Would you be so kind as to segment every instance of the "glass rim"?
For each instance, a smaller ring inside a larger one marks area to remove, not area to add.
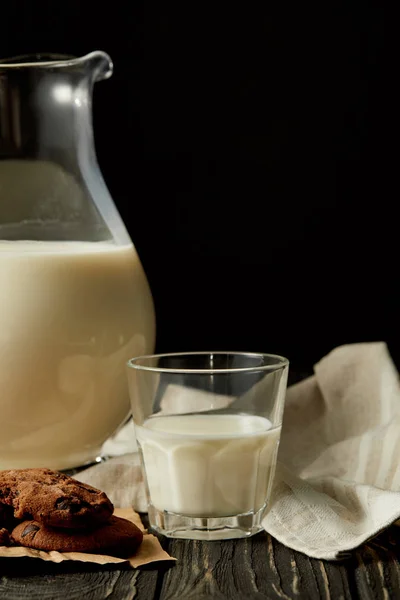
[[[155,373],[186,374],[214,374],[212,375],[243,373],[265,371],[271,371],[289,366],[289,361],[286,357],[276,354],[257,352],[233,351],[192,351],[188,352],[163,353],[155,354],[148,354],[135,357],[128,360],[127,367],[138,371],[149,371]],[[271,358],[276,360],[275,364],[260,365],[249,367],[213,368],[192,368],[156,367],[140,364],[137,361],[161,358],[176,357],[195,356],[198,355],[230,355],[254,357]]]

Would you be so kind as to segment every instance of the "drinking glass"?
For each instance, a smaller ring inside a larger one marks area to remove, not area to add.
[[[133,417],[147,495],[149,519],[152,528],[169,537],[178,538],[212,540],[248,537],[262,530],[262,520],[268,505],[275,468],[281,429],[289,363],[286,358],[271,354],[235,352],[192,352],[150,355],[133,358],[128,363],[128,379]]]

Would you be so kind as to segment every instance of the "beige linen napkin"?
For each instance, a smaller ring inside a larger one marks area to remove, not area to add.
[[[313,376],[289,388],[287,394],[278,464],[270,507],[263,521],[264,528],[282,543],[311,557],[330,559],[341,558],[386,527],[400,518],[400,392],[398,374],[384,343],[341,345],[315,365]],[[105,490],[117,506],[133,505],[139,511],[145,511],[145,500],[132,423],[128,423],[118,435],[105,446],[105,451],[112,455],[114,450],[121,455],[82,472],[76,477]]]

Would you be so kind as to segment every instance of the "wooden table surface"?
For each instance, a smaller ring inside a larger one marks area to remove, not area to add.
[[[0,559],[0,600],[68,600],[79,599],[106,600],[201,599],[235,600],[244,599],[314,599],[318,600],[339,599],[386,600],[400,598],[400,527],[394,526],[353,553],[352,557],[343,562],[330,562],[311,559],[300,553],[290,550],[264,532],[249,539],[218,542],[208,542],[161,539],[162,544],[169,553],[178,559],[174,566],[159,565],[135,570],[128,567],[108,568],[76,563],[51,564],[35,559]]]

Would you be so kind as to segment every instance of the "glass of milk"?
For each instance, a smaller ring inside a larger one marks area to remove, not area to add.
[[[262,520],[268,506],[275,469],[282,422],[289,362],[285,357],[269,354],[233,352],[193,352],[143,356],[131,359],[128,363],[128,377],[133,417],[147,495],[149,518],[152,528],[169,537],[212,540],[248,537],[262,530]]]

